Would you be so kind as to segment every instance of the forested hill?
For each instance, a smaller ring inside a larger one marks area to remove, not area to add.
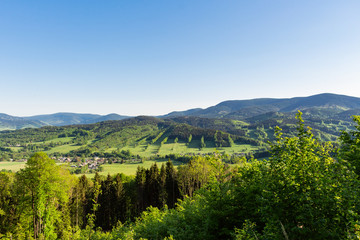
[[[184,111],[175,111],[162,116],[157,116],[160,118],[197,117],[205,118],[228,119],[250,121],[257,118],[262,118],[264,114],[275,113],[284,114],[288,116],[294,116],[298,109],[304,113],[304,119],[314,119],[329,120],[333,119],[345,121],[349,121],[351,116],[360,114],[360,98],[341,95],[331,94],[326,93],[307,97],[300,97],[285,99],[278,99],[266,98],[247,100],[239,100],[225,101],[206,109],[197,108]],[[12,130],[26,128],[36,128],[44,126],[63,126],[67,125],[95,123],[103,121],[114,120],[120,120],[129,118],[129,116],[114,114],[103,115],[91,114],[65,113],[54,113],[56,114],[39,115],[28,117],[16,117],[5,114],[0,114],[0,130]]]
[[[140,116],[133,118],[108,121],[92,124],[61,126],[48,126],[40,128],[30,128],[12,131],[4,131],[0,132],[0,154],[8,153],[9,158],[18,158],[25,157],[35,151],[44,151],[52,155],[60,155],[69,154],[73,156],[88,156],[96,154],[101,155],[115,151],[130,149],[134,153],[146,156],[155,156],[159,154],[161,148],[168,146],[173,146],[167,153],[183,153],[175,148],[185,145],[185,148],[195,149],[199,149],[207,147],[212,150],[217,147],[231,147],[234,143],[239,144],[248,144],[254,146],[258,146],[266,144],[260,140],[254,139],[247,135],[246,132],[241,130],[242,125],[239,125],[239,130],[230,133],[213,128],[203,128],[167,119],[161,119],[153,117]]]
[[[30,128],[18,130],[9,130],[0,132],[0,159],[21,159],[29,156],[35,151],[44,151],[51,155],[91,156],[98,155],[104,156],[115,151],[130,151],[136,155],[147,158],[172,154],[181,154],[190,153],[201,154],[211,152],[216,148],[231,154],[236,153],[256,153],[267,152],[268,142],[274,140],[274,130],[277,125],[283,129],[284,136],[292,137],[296,127],[295,113],[270,112],[243,120],[202,118],[189,116],[166,119],[144,116],[119,120],[113,120],[90,124],[85,124],[62,126],[47,126],[39,128]],[[320,118],[325,113],[312,111],[303,113],[306,118],[306,125],[311,127],[315,136],[322,141],[337,141],[341,131],[349,131],[352,127],[352,120],[347,114],[343,114],[347,121],[330,118]]]
[[[0,113],[0,131],[5,130],[14,130],[26,128],[36,128],[44,126],[62,126],[78,124],[84,124],[95,123],[110,120],[120,120],[125,119],[130,117],[116,114],[101,115],[95,114],[89,114],[67,113],[59,113],[43,115],[39,115],[27,117],[18,117],[12,116],[5,114]]]
[[[356,110],[356,112],[360,112],[360,98],[334,94],[325,93],[306,97],[299,97],[284,99],[265,98],[248,100],[239,100],[225,101],[206,109],[199,109],[189,110],[182,112],[173,112],[162,117],[194,116],[209,118],[220,118],[237,119],[241,120],[263,114],[270,112],[281,112],[283,113],[296,112],[297,110],[320,113],[321,114],[326,113],[324,117],[334,117],[342,112],[350,110]]]
[[[26,118],[24,119],[41,121],[47,125],[57,126],[61,126],[79,124],[83,124],[94,123],[109,120],[120,120],[128,118],[128,116],[124,116],[116,114],[101,115],[95,114],[89,114],[67,113],[54,113],[56,114],[40,115],[28,117],[24,117]]]
[[[33,127],[31,128],[36,128],[48,125],[38,120],[31,120],[19,117],[16,117],[1,113],[0,114],[0,131],[2,130],[6,130],[19,129]]]

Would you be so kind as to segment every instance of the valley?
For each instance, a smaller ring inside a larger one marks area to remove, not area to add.
[[[296,127],[295,113],[300,109],[307,126],[311,127],[315,136],[322,141],[336,143],[341,132],[353,129],[352,115],[360,114],[360,99],[347,96],[331,94],[321,94],[303,98],[281,99],[262,99],[231,101],[227,101],[206,109],[195,109],[182,112],[173,112],[163,116],[153,117],[148,116],[128,117],[115,114],[104,116],[92,114],[79,114],[61,113],[50,115],[41,115],[22,119],[21,121],[37,121],[47,126],[36,125],[16,130],[6,130],[0,131],[0,161],[18,161],[28,158],[34,151],[42,151],[56,159],[62,157],[82,158],[99,157],[110,159],[130,159],[149,160],[170,158],[176,160],[182,156],[186,159],[190,156],[209,154],[216,151],[229,155],[266,157],[269,149],[269,143],[274,141],[274,130],[278,125],[283,131],[284,136],[291,137]],[[13,121],[13,126],[19,122],[19,118],[3,114],[0,118],[0,123],[6,119],[7,123]],[[128,152],[128,156],[122,156],[121,152]]]

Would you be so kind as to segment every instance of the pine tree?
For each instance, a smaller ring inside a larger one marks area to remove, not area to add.
[[[159,179],[159,170],[156,163],[155,163],[149,168],[151,169],[146,170],[146,175],[145,190],[147,202],[147,207],[150,206],[157,207],[160,205],[159,202],[159,189],[160,187],[158,179]]]
[[[180,198],[180,194],[178,184],[176,175],[176,171],[173,165],[172,161],[168,160],[168,161],[166,164],[166,174],[165,187],[167,195],[167,204],[169,208],[174,208],[175,206],[175,204],[178,198]]]
[[[114,212],[116,213],[116,217],[114,220],[113,224],[116,224],[118,221],[125,222],[126,219],[127,221],[128,214],[126,206],[126,200],[125,191],[121,177],[120,173],[119,175],[118,173],[115,178],[114,184],[115,194],[115,205]]]
[[[159,178],[158,176],[159,190],[159,203],[158,207],[161,208],[163,208],[166,203],[167,197],[166,186],[166,171],[165,166],[163,163],[160,170]]]
[[[103,230],[107,231],[112,229],[113,222],[115,217],[114,209],[115,197],[115,189],[114,189],[112,177],[108,175],[106,180],[101,183],[101,193],[98,200],[99,205],[99,209],[97,212],[96,225],[101,227]]]
[[[137,169],[135,180],[137,192],[137,204],[138,212],[140,213],[145,210],[147,206],[147,202],[145,198],[145,190],[146,174],[146,170],[142,167],[139,166]]]

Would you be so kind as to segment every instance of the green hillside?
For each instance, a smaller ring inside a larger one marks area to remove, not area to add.
[[[27,157],[36,151],[43,151],[53,156],[61,156],[65,155],[86,157],[90,156],[113,157],[123,157],[123,152],[130,152],[132,156],[139,158],[156,158],[169,155],[188,154],[204,154],[213,152],[217,149],[229,153],[247,153],[266,150],[266,145],[265,141],[255,139],[246,134],[246,129],[247,124],[239,121],[225,121],[228,126],[223,125],[224,120],[215,121],[211,119],[203,119],[198,121],[204,122],[201,128],[198,123],[191,125],[184,122],[143,116],[134,118],[116,121],[107,121],[93,124],[65,126],[59,127],[53,126],[49,126],[36,129],[25,129],[14,131],[6,131],[0,132],[1,160],[28,158]]]
[[[327,113],[326,116],[334,116],[343,111],[356,109],[360,109],[360,98],[335,94],[325,93],[306,97],[299,97],[283,99],[264,98],[245,100],[235,100],[225,101],[206,109],[199,109],[195,111],[174,112],[174,113],[166,115],[166,117],[189,116],[193,116],[207,118],[224,118],[242,120],[252,117],[270,112],[281,112],[286,113],[297,112],[297,110],[305,111],[309,110],[310,111],[316,109]]]
[[[18,117],[14,117],[6,114],[0,113],[0,131],[7,130],[19,129],[26,128],[38,128],[44,126],[48,125],[47,124],[39,121],[38,120],[34,120]]]
[[[143,116],[121,120],[79,125],[61,126],[48,126],[36,129],[31,128],[14,131],[0,131],[0,160],[20,159],[27,158],[34,152],[43,151],[53,156],[89,157],[124,158],[153,159],[171,156],[190,155],[200,155],[212,153],[216,150],[232,155],[254,154],[258,157],[265,157],[268,149],[268,142],[274,141],[274,130],[276,126],[282,127],[285,137],[292,137],[296,126],[295,113],[269,112],[242,120],[224,119],[212,119],[187,116],[168,119],[163,119]],[[333,115],[328,109],[314,108],[306,110],[303,115],[307,125],[313,129],[314,135],[323,141],[336,141],[341,132],[352,129],[352,121],[350,117],[345,120],[336,119],[337,114]]]

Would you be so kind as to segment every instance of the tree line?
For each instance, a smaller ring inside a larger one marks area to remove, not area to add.
[[[78,178],[69,174],[68,170],[59,167],[44,153],[40,152],[34,154],[27,162],[25,168],[16,173],[0,172],[0,236],[17,239],[72,239],[78,234],[84,231],[90,226],[95,229],[100,228],[105,231],[110,231],[120,222],[132,222],[144,211],[151,206],[161,209],[165,207],[174,208],[178,200],[191,195],[208,181],[206,174],[212,169],[205,157],[194,158],[188,165],[180,166],[177,170],[170,160],[159,168],[155,162],[148,170],[139,166],[135,176],[126,176],[122,174],[104,177],[96,173],[94,179],[89,179],[84,175]],[[197,168],[202,165],[201,172]]]

